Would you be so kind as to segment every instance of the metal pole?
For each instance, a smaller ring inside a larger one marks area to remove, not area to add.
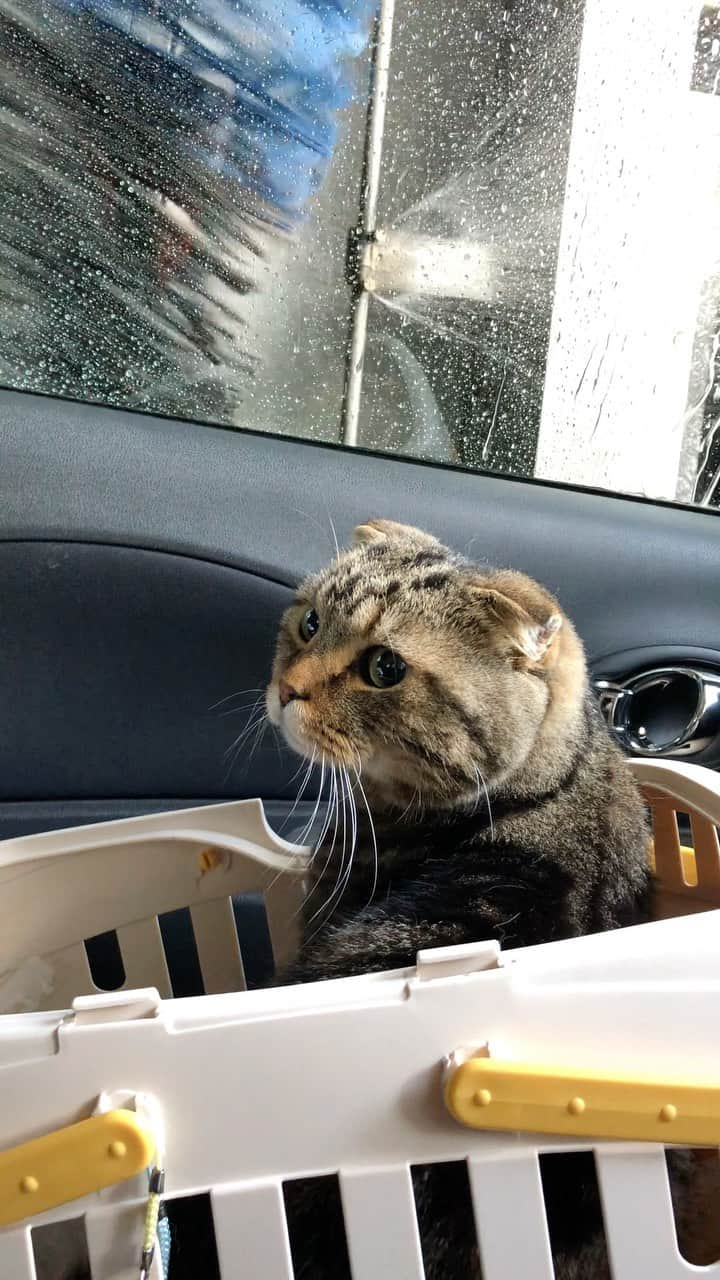
[[[360,402],[367,333],[369,294],[363,282],[362,261],[367,246],[375,231],[388,89],[395,0],[381,0],[376,26],[372,75],[365,140],[358,226],[356,236],[359,250],[358,273],[354,286],[341,423],[343,444],[352,447],[357,446]]]

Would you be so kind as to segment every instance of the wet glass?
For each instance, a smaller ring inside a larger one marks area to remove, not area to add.
[[[408,7],[396,20],[378,223],[392,242],[421,265],[408,277],[414,292],[392,289],[392,270],[379,282],[371,319],[361,437],[376,448],[385,440],[395,448],[462,464],[524,475],[532,474],[539,426],[582,21],[582,4],[531,0],[521,5],[473,3],[443,6],[443,23],[431,6]]]
[[[296,435],[338,426],[350,298],[343,276],[347,229],[354,221],[362,153],[372,7],[368,0],[349,0],[343,7],[307,0],[0,0],[0,382],[18,388]]]
[[[649,14],[621,0],[381,0],[389,67],[375,212],[367,215],[368,107],[379,95],[373,0],[152,0],[0,0],[0,185],[0,382],[9,386],[274,433],[337,442],[474,468],[710,505],[720,505],[720,24],[718,5],[695,0],[658,0]],[[349,420],[349,382],[358,412]]]

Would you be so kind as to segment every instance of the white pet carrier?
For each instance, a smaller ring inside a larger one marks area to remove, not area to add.
[[[293,1280],[283,1189],[286,1179],[338,1173],[353,1280],[421,1280],[424,1274],[410,1166],[462,1159],[467,1165],[484,1280],[551,1280],[553,1271],[538,1159],[542,1153],[594,1148],[613,1280],[677,1280],[694,1274],[720,1278],[720,1264],[700,1270],[680,1257],[663,1151],[670,1144],[712,1147],[720,1143],[720,1022],[720,857],[720,778],[698,767],[645,761],[633,765],[653,811],[658,922],[609,934],[508,952],[491,943],[419,953],[413,969],[297,987],[247,991],[231,898],[251,892],[263,894],[274,955],[282,963],[296,948],[306,853],[272,835],[257,801],[223,805],[5,841],[0,847],[0,1271],[1,1280],[36,1280],[33,1228],[82,1218],[93,1280],[127,1280],[138,1275],[141,1246],[152,1247],[157,1199],[149,1203],[147,1166],[166,1168],[166,1198],[209,1192],[222,1280]],[[189,906],[206,996],[173,999],[158,916]],[[100,993],[92,984],[85,939],[115,929],[126,975],[122,989]],[[677,812],[691,820],[690,849],[680,844]],[[155,1251],[151,1274],[162,1276],[160,1250]]]

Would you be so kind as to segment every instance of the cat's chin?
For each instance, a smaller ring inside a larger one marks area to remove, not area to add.
[[[433,785],[433,777],[414,772],[394,756],[376,755],[371,757],[364,763],[363,776],[368,794],[376,805],[380,806],[388,813],[401,814],[410,819],[427,810],[448,811],[463,810],[473,806],[478,807],[484,796],[482,789],[479,794],[475,788],[452,791],[445,787],[439,788]]]
[[[282,716],[278,726],[286,743],[294,753],[307,760],[318,757],[318,751],[316,746],[302,735],[287,721],[287,717]]]
[[[271,685],[266,692],[266,707],[269,720],[281,733],[285,741],[293,752],[306,759],[310,759],[313,754],[313,744],[306,739],[299,730],[299,726],[293,723],[294,717],[290,708],[283,710],[279,698],[277,689]]]

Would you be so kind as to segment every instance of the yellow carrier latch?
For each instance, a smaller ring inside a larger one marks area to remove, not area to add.
[[[610,1074],[494,1058],[481,1051],[478,1056],[453,1055],[448,1059],[444,1087],[446,1104],[453,1117],[462,1124],[482,1130],[519,1131],[580,1137],[695,1145],[720,1145],[720,1086],[715,1083],[688,1083],[675,1080],[639,1078],[635,1075]]]
[[[116,1108],[7,1150],[0,1152],[0,1227],[4,1227],[125,1180],[142,1172],[153,1162],[156,1146],[155,1136],[133,1111]]]

